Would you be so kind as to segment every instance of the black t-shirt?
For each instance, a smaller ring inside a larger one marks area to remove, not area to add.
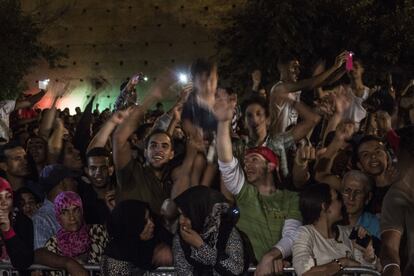
[[[80,179],[78,182],[78,191],[83,203],[84,217],[86,224],[100,224],[105,225],[107,219],[110,213],[110,211],[106,204],[105,200],[98,198],[98,195],[90,184]]]
[[[13,267],[20,270],[28,268],[29,266],[33,264],[34,254],[33,244],[34,238],[32,221],[27,217],[18,211],[12,219],[12,226],[16,234],[15,236],[9,239],[4,241],[2,236],[2,246],[4,244]],[[20,275],[30,275],[30,272],[20,272]]]
[[[369,212],[373,213],[374,214],[380,214],[382,209],[382,205],[384,198],[391,186],[392,185],[387,185],[389,186],[379,187],[375,187],[374,191],[373,192],[373,197],[370,203],[368,208]]]

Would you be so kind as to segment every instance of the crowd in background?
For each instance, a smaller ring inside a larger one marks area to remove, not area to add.
[[[355,57],[350,65],[348,51],[339,54],[330,68],[318,64],[311,78],[301,79],[299,59],[292,55],[281,55],[278,61],[279,81],[276,74],[270,87],[262,84],[260,69],[251,73],[251,86],[242,91],[221,86],[216,63],[206,59],[197,59],[190,67],[191,81],[179,85],[174,74],[166,72],[158,77],[143,99],[138,102],[136,87],[143,78],[143,74],[135,74],[123,84],[113,109],[100,110],[93,95],[82,112],[78,106],[75,115],[70,115],[69,109],[60,110],[56,106],[66,87],[0,102],[0,217],[1,241],[0,261],[9,262],[23,274],[42,274],[25,270],[32,264],[42,264],[56,269],[51,275],[63,269],[74,275],[87,275],[82,265],[95,264],[101,267],[100,275],[140,275],[159,266],[174,266],[179,275],[243,275],[251,265],[256,267],[255,275],[273,275],[292,265],[298,275],[332,275],[347,267],[360,266],[368,267],[388,275],[414,275],[414,187],[412,183],[414,174],[414,81],[410,81],[400,92],[391,82],[370,88],[364,84],[364,62]],[[50,108],[39,110],[33,107],[48,92],[55,97]],[[164,111],[163,103],[171,94],[173,86],[178,91],[176,101],[170,110]]]

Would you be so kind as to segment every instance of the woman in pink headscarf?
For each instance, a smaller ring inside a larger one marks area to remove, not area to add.
[[[95,224],[86,226],[83,215],[83,207],[81,199],[75,192],[67,191],[59,194],[55,199],[54,206],[56,217],[61,227],[55,236],[54,236],[47,242],[45,247],[50,251],[63,256],[74,258],[79,262],[85,264],[99,264],[101,256],[108,240],[108,236],[104,226]]]

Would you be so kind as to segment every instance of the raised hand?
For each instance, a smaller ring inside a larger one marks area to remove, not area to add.
[[[192,246],[196,248],[198,248],[202,246],[204,242],[199,234],[193,230],[185,226],[181,226],[183,227],[180,227],[180,235],[185,242]]]
[[[129,108],[125,110],[121,110],[116,112],[111,116],[110,121],[115,124],[118,125],[122,123],[129,115],[132,110],[132,109],[130,106]]]
[[[350,106],[351,102],[351,99],[349,95],[344,89],[343,89],[336,91],[333,95],[333,97],[335,105],[335,113],[339,114],[343,114]]]
[[[336,57],[334,67],[338,69],[345,63],[347,58],[348,58],[349,52],[347,51],[345,51],[341,53]]]
[[[115,207],[116,204],[115,199],[115,191],[113,190],[106,192],[105,197],[105,202],[109,210],[112,211]]]
[[[70,83],[59,82],[57,83],[55,83],[51,89],[54,93],[55,98],[61,98],[68,92],[69,84]]]
[[[337,139],[343,142],[346,142],[351,139],[351,138],[355,131],[355,125],[353,122],[349,121],[344,121],[340,123],[337,128],[335,134],[336,139]]]
[[[227,98],[223,98],[217,99],[214,105],[213,112],[215,116],[218,121],[229,121],[232,119],[236,105],[236,101],[234,98],[230,97],[225,97]]]
[[[174,119],[178,121],[182,120],[181,119],[181,116],[183,108],[183,103],[181,101],[176,104],[175,105],[172,110],[172,114]]]
[[[311,145],[307,145],[301,144],[298,148],[296,152],[295,161],[297,165],[301,166],[305,166],[310,161],[312,161],[316,159],[316,149]]]

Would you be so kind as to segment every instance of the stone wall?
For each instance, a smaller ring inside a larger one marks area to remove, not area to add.
[[[139,85],[138,90],[141,99],[148,87],[162,69],[168,67],[178,72],[186,70],[195,57],[215,56],[214,30],[218,29],[229,13],[243,6],[243,0],[209,1],[160,0],[156,1],[146,0],[82,0],[68,0],[64,1],[50,0],[22,0],[22,6],[25,11],[35,15],[42,24],[47,24],[46,31],[41,40],[65,52],[68,56],[55,68],[49,68],[46,63],[40,62],[25,79],[29,87],[33,90],[37,87],[37,80],[49,78],[51,83],[64,81],[70,84],[68,93],[59,103],[59,107],[70,107],[72,113],[76,106],[84,107],[91,94],[98,94],[98,101],[101,108],[108,106],[115,98],[119,92],[119,86],[126,78],[135,72],[143,72],[150,80],[146,83]],[[97,78],[104,79],[106,83],[103,88],[97,90],[93,84]],[[46,108],[50,103],[51,98],[49,94],[39,105]]]

